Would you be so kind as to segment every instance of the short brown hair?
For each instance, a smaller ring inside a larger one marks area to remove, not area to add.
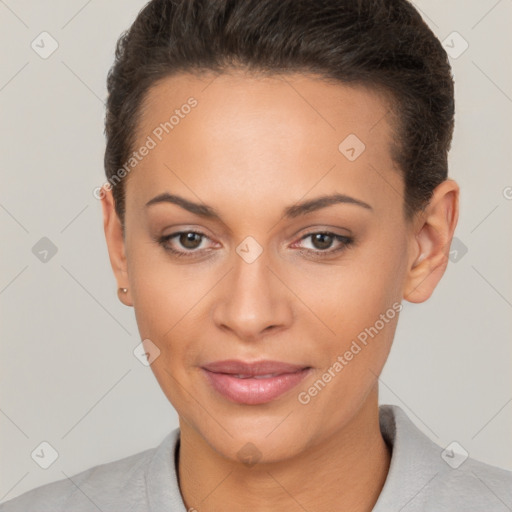
[[[150,87],[163,78],[182,72],[197,73],[208,71],[220,73],[239,68],[265,74],[308,73],[319,75],[327,80],[364,86],[385,94],[395,116],[394,132],[396,136],[390,153],[405,181],[404,214],[409,219],[429,203],[434,188],[447,178],[448,160],[454,125],[454,86],[447,54],[439,41],[410,2],[402,0],[151,0],[140,12],[131,27],[121,35],[117,43],[115,61],[107,77],[108,98],[105,123],[106,145],[104,164],[109,181],[124,164],[132,151],[141,105]],[[113,189],[116,211],[124,226],[125,192],[123,181]]]

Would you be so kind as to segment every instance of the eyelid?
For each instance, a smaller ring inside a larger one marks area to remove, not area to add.
[[[309,235],[319,233],[329,233],[341,236],[345,236],[349,237],[353,236],[352,230],[342,227],[338,226],[324,225],[312,225],[307,227],[300,230],[297,236],[302,237],[304,233],[304,235]]]

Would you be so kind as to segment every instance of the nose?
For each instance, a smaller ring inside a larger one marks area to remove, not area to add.
[[[287,279],[279,275],[279,269],[269,263],[269,259],[264,251],[255,261],[247,262],[237,254],[234,258],[234,265],[225,277],[223,285],[214,302],[213,320],[219,329],[231,331],[238,339],[250,342],[256,341],[270,332],[276,332],[290,326],[293,319],[293,306],[290,301],[293,296],[283,283]]]

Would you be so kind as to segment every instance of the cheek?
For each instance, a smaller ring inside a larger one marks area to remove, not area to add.
[[[373,381],[382,369],[391,348],[401,307],[401,287],[406,266],[405,238],[390,240],[388,235],[375,243],[361,248],[345,265],[333,270],[324,298],[317,297],[318,313],[332,332],[323,336],[324,370],[332,366],[341,355],[342,361],[334,373],[338,376],[344,375],[332,388],[336,394],[345,392],[343,382],[359,382],[361,391]]]
[[[197,282],[179,270],[184,267],[171,265],[158,255],[148,254],[152,252],[159,252],[158,248],[146,253],[134,251],[130,252],[129,278],[133,293],[134,310],[140,338],[151,340],[159,349],[159,356],[151,363],[151,369],[164,394],[175,408],[183,413],[187,408],[187,393],[182,390],[183,383],[188,382],[187,370],[190,366],[190,357],[195,353],[194,340],[199,338],[191,331],[191,325],[197,325],[200,308],[194,308],[203,294]]]
[[[373,325],[388,310],[401,301],[402,297],[402,285],[406,267],[406,256],[402,242],[398,241],[385,247],[373,246],[362,249],[343,265],[332,271],[327,280],[329,284],[325,289],[323,296],[316,294],[310,295],[313,303],[317,304],[327,325],[331,327],[335,335],[346,339],[348,335],[355,336],[361,331]],[[393,309],[388,316],[394,314]]]
[[[128,272],[131,292],[138,328],[142,337],[151,339],[160,345],[162,336],[178,321],[179,315],[183,316],[183,285],[179,272],[170,272],[170,266],[165,264],[158,248],[153,246],[144,249],[139,247],[130,248],[127,252]]]
[[[169,322],[176,311],[174,302],[179,302],[179,297],[183,297],[183,292],[187,292],[188,288],[184,284],[185,278],[179,267],[174,266],[170,263],[165,251],[154,242],[147,240],[144,233],[139,237],[144,242],[127,244],[127,261],[128,273],[135,310],[150,316],[156,321],[163,320],[161,313],[166,312],[165,316],[170,315]]]
[[[153,369],[161,371],[163,366],[179,372],[180,367],[187,367],[188,360],[199,350],[196,344],[201,336],[193,331],[205,323],[205,313],[202,302],[213,288],[218,275],[205,267],[183,264],[178,265],[171,263],[163,250],[155,246],[150,249],[128,251],[128,270],[136,321],[141,339],[149,339],[157,345],[161,352],[161,357],[152,365]]]
[[[366,245],[354,267],[359,283],[358,289],[359,293],[359,299],[363,301],[368,300],[368,308],[375,313],[375,308],[386,309],[401,295],[401,288],[406,269],[407,255],[407,241],[406,234],[400,230],[388,232],[384,228],[375,231],[374,240]]]
[[[391,348],[401,307],[399,297],[394,296],[396,287],[388,274],[379,272],[376,276],[366,276],[367,280],[361,281],[352,275],[353,283],[348,279],[343,287],[340,283],[338,293],[332,296],[337,298],[337,302],[331,306],[333,314],[326,322],[335,334],[323,336],[323,343],[315,349],[317,360],[321,363],[313,379],[308,382],[308,386],[300,389],[302,393],[297,397],[298,401],[308,414],[317,414],[324,418],[323,428],[334,431],[339,425],[352,416],[374,386],[384,366]],[[386,293],[385,286],[389,286],[391,291]]]

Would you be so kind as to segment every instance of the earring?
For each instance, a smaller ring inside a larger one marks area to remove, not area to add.
[[[128,289],[126,288],[119,288],[119,292],[124,293],[122,294],[127,293]]]

